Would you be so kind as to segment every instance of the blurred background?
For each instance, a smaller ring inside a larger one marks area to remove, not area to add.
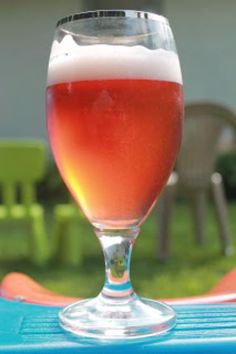
[[[0,274],[1,278],[10,271],[21,271],[30,275],[50,289],[69,295],[92,296],[96,294],[103,284],[103,260],[100,248],[91,228],[73,204],[69,202],[69,197],[50,155],[45,120],[45,89],[48,59],[55,26],[58,19],[72,13],[96,9],[123,8],[152,11],[164,15],[169,19],[176,41],[183,73],[185,99],[186,105],[209,102],[227,110],[221,114],[230,116],[215,138],[214,157],[211,173],[218,171],[223,178],[225,194],[209,179],[209,190],[204,190],[205,198],[192,198],[192,193],[185,190],[182,181],[178,192],[178,182],[169,181],[169,185],[175,185],[170,198],[164,194],[160,201],[160,212],[155,208],[142,228],[142,232],[137,242],[132,261],[132,277],[135,289],[143,296],[158,297],[169,297],[199,294],[208,291],[221,276],[236,265],[236,257],[233,253],[233,247],[236,243],[236,158],[234,125],[236,106],[236,79],[235,62],[236,56],[235,33],[236,2],[232,0],[225,2],[218,0],[138,0],[134,1],[94,0],[52,0],[48,1],[26,0],[0,0],[0,74],[1,80],[0,91],[0,139],[41,139],[45,145],[47,162],[37,187],[37,197],[44,214],[40,232],[45,234],[45,245],[40,248],[45,255],[35,261],[29,238],[27,226],[14,221],[14,217],[6,222],[4,212],[0,225]],[[48,259],[47,242],[58,256]],[[169,211],[170,207],[169,198],[174,206],[170,219]],[[168,226],[162,223],[158,215],[162,215]],[[216,221],[223,217],[222,224]],[[66,240],[63,233],[67,235],[70,241]],[[198,131],[199,141],[202,133]],[[164,242],[162,235],[166,235]]]

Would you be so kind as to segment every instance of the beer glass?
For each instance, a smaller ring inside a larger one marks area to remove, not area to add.
[[[158,15],[141,11],[119,10],[100,10],[71,15],[60,20],[57,24],[49,61],[46,99],[48,131],[53,154],[60,172],[69,190],[89,221],[94,227],[104,253],[105,263],[105,283],[101,292],[97,297],[80,301],[65,308],[59,315],[61,325],[67,330],[80,335],[101,338],[132,338],[149,336],[166,331],[175,325],[175,311],[165,304],[137,296],[132,288],[129,271],[131,251],[141,225],[155,203],[168,178],[175,161],[181,138],[183,104],[181,71],[172,32],[167,19]]]

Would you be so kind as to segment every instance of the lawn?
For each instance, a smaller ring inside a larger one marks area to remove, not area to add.
[[[191,221],[191,213],[187,204],[182,202],[176,205],[172,226],[171,256],[168,262],[162,264],[156,259],[157,241],[157,231],[156,210],[152,212],[142,227],[140,235],[134,248],[131,267],[132,281],[136,290],[140,295],[150,297],[171,297],[200,294],[207,291],[216,283],[219,278],[236,265],[236,254],[227,258],[221,254],[214,212],[210,206],[207,217],[207,237],[204,247],[196,246]],[[69,295],[88,297],[96,295],[101,288],[103,283],[104,272],[103,259],[99,245],[90,226],[84,221],[79,225],[77,233],[81,236],[83,251],[83,262],[81,266],[76,268],[65,267],[57,263],[50,262],[47,267],[41,269],[34,266],[26,259],[27,245],[24,229],[20,226],[14,227],[10,225],[0,226],[0,277],[11,271],[22,271],[31,276],[50,289]],[[231,203],[229,207],[229,217],[232,234],[236,250],[236,203]],[[51,221],[51,213],[48,217],[48,229],[50,237]]]

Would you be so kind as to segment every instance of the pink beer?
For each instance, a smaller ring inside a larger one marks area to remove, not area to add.
[[[66,36],[61,43],[55,43],[51,54],[54,54],[49,63],[49,76],[47,92],[47,106],[48,128],[53,152],[60,171],[69,189],[90,221],[95,225],[105,225],[112,228],[120,225],[128,227],[141,222],[156,200],[168,177],[175,161],[181,137],[183,100],[181,74],[177,54],[162,49],[150,50],[140,46],[129,47],[106,45],[85,46],[79,47],[70,36]],[[69,47],[72,55],[61,55]]]

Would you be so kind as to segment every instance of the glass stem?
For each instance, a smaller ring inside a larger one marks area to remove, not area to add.
[[[111,300],[113,299],[117,301],[118,299],[128,301],[134,296],[134,292],[131,284],[130,277],[130,261],[132,249],[139,232],[139,227],[123,230],[105,230],[95,229],[96,234],[101,244],[103,250],[105,261],[105,282],[104,286],[100,295],[104,299]]]

